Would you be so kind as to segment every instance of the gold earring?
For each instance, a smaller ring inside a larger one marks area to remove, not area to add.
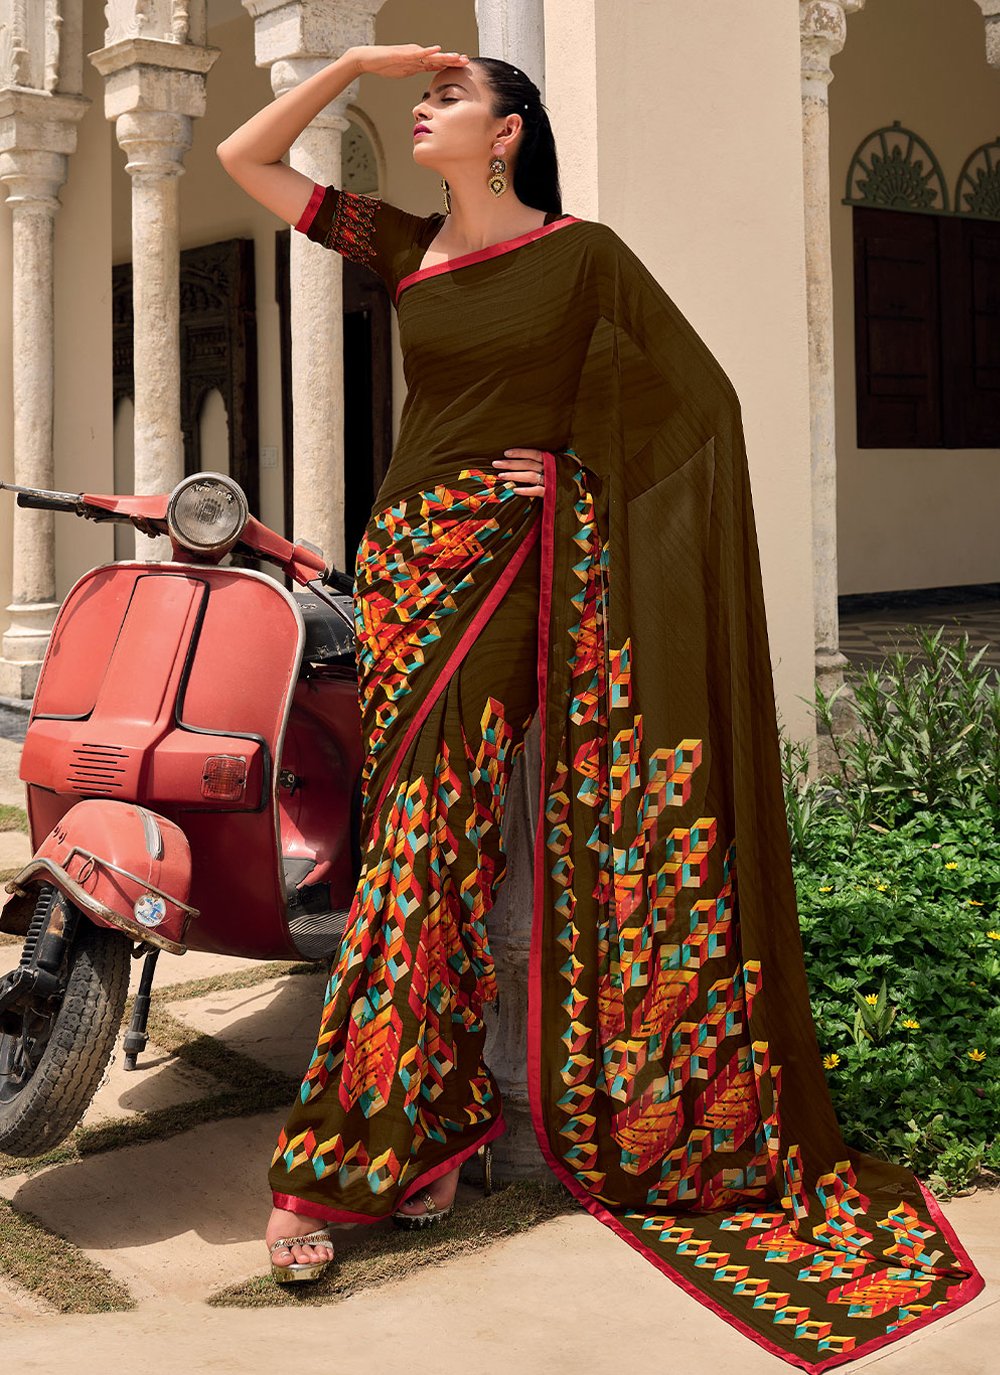
[[[506,170],[506,164],[503,158],[499,156],[491,158],[488,184],[494,195],[498,196],[504,193],[508,185],[507,179],[504,174]]]
[[[443,176],[441,179],[441,185],[443,193],[445,213],[450,215],[451,211],[450,189],[446,180]]]

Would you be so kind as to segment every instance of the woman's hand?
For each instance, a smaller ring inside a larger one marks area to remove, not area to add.
[[[492,466],[503,469],[496,476],[522,485],[515,486],[515,492],[520,495],[531,496],[544,496],[544,451],[526,448],[512,448],[504,451],[505,459],[493,460]]]
[[[355,46],[352,50],[359,72],[371,73],[390,78],[408,77],[423,71],[435,71],[451,66],[461,66],[469,61],[468,54],[453,52],[440,52],[441,44],[426,46],[414,44],[382,45]]]

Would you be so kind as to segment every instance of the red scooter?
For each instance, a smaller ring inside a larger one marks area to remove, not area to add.
[[[124,1050],[129,1070],[144,1046],[151,985],[158,954],[191,949],[263,959],[330,959],[339,944],[360,871],[358,828],[362,747],[356,673],[352,584],[309,545],[289,543],[250,515],[244,492],[229,476],[209,472],[188,476],[167,496],[76,495],[7,485],[22,506],[71,512],[89,519],[128,521],[147,534],[169,534],[174,558],[165,562],[120,562],[96,567],[78,579],[59,610],[40,672],[21,757],[33,858],[7,885],[0,930],[25,936],[19,966],[0,981],[0,1150],[21,1157],[41,1154],[63,1139],[81,1119],[112,1059],[129,985],[130,957],[146,957]],[[272,562],[298,586],[294,591],[251,567],[221,565],[228,554]]]

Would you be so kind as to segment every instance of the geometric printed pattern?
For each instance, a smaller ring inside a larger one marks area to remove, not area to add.
[[[735,840],[723,816],[703,812],[704,741],[693,736],[649,742],[643,717],[633,710],[633,647],[608,644],[608,547],[601,542],[585,471],[575,465],[565,613],[554,621],[564,632],[565,705],[548,704],[558,747],[544,783],[541,922],[544,988],[559,990],[542,1009],[541,1098],[551,1106],[545,1125],[556,1166],[583,1202],[708,1305],[790,1363],[817,1372],[953,1303],[967,1276],[917,1186],[867,1195],[857,1185],[854,1152],[809,1175],[802,1145],[782,1126],[783,1065],[771,1054],[765,966],[742,952]],[[315,1051],[274,1154],[270,1176],[276,1202],[337,1221],[375,1221],[439,1166],[454,1162],[503,1128],[498,1088],[483,1058],[483,1007],[498,995],[486,921],[505,867],[500,831],[506,788],[532,707],[477,683],[475,720],[445,694],[421,727],[412,758],[401,758],[407,727],[459,644],[467,662],[488,640],[467,641],[475,609],[530,529],[531,507],[488,473],[466,468],[457,479],[375,513],[358,554],[356,599],[360,693],[366,747],[362,875],[327,987]],[[505,602],[500,602],[488,624],[504,626]]]
[[[557,1121],[549,1127],[550,1144],[574,1189],[607,1208],[654,1262],[690,1284],[731,1321],[762,1336],[777,1354],[811,1371],[848,1359],[854,1349],[951,1300],[966,1274],[919,1198],[871,1213],[871,1200],[858,1190],[852,1160],[839,1161],[807,1190],[801,1146],[783,1136],[780,1108],[782,1073],[760,1031],[767,994],[761,961],[742,959],[736,883],[737,843],[718,818],[691,809],[704,742],[690,737],[649,749],[642,717],[632,712],[632,645],[608,645],[608,547],[602,544],[584,471],[576,470],[572,610],[565,649],[570,670],[565,723],[545,799],[546,844],[542,949],[553,944],[562,988],[556,1027],[543,1014],[542,1093],[556,1103]]]
[[[482,1058],[485,1007],[498,993],[486,922],[504,867],[501,825],[507,783],[534,706],[535,613],[530,613],[531,642],[523,676],[531,700],[484,691],[477,719],[468,720],[453,704],[431,712],[420,730],[411,763],[401,759],[401,741],[424,696],[434,687],[459,635],[468,632],[473,611],[530,529],[538,508],[487,471],[464,468],[453,482],[417,494],[373,514],[358,552],[355,596],[360,704],[366,752],[363,774],[362,873],[325,992],[316,1046],[272,1159],[270,1178],[274,1193],[309,1202],[317,1216],[376,1221],[420,1174],[502,1124],[497,1086]],[[473,681],[490,677],[489,640],[480,630],[475,643],[486,668]],[[455,700],[476,699],[467,686]]]

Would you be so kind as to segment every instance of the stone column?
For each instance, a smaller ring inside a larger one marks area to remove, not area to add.
[[[510,780],[503,829],[508,867],[495,905],[488,918],[489,943],[495,959],[500,998],[484,1012],[488,1027],[485,1055],[500,1088],[508,1130],[492,1144],[496,1173],[501,1178],[547,1177],[550,1172],[539,1148],[531,1121],[527,1081],[527,1020],[529,960],[534,908],[533,874],[534,840],[540,782],[540,720],[537,712]],[[510,62],[528,74],[546,98],[543,0],[476,0],[480,53]],[[512,436],[498,436],[498,447],[522,442]],[[470,1162],[469,1177],[475,1180],[477,1166]],[[526,664],[525,672],[535,675],[535,664]]]
[[[828,88],[833,75],[829,60],[847,41],[847,15],[863,7],[865,0],[800,0],[800,30],[802,81],[804,198],[811,431],[812,511],[814,558],[814,625],[817,679],[827,697],[842,681],[848,661],[839,649],[838,581],[836,539],[836,474],[833,299],[833,279],[830,234],[829,115]],[[844,692],[835,707],[835,725],[849,729],[849,692]],[[819,763],[824,766],[834,763],[825,757],[827,747],[819,736]]]
[[[991,66],[1000,68],[1000,0],[976,0],[983,13],[986,31],[985,36],[987,61]]]
[[[294,447],[293,500],[294,536],[319,545],[329,563],[344,566],[344,430],[342,258],[294,232],[290,248],[290,294]],[[255,22],[256,65],[269,67],[273,92],[278,96],[312,76],[350,47],[374,42],[375,15],[384,0],[341,6],[326,0],[242,0]],[[321,184],[341,185],[341,137],[348,126],[347,108],[358,92],[354,81],[308,125],[289,150],[289,165]]]
[[[14,481],[20,485],[52,488],[54,480],[53,433],[54,407],[54,215],[59,207],[58,192],[67,177],[69,155],[76,149],[77,123],[91,102],[82,96],[81,0],[64,0],[43,14],[18,0],[0,0],[0,107],[0,173],[12,215],[13,281],[12,340]],[[0,695],[23,699],[32,697],[56,610],[54,513],[15,507],[8,496],[3,507],[3,520],[12,524],[12,596],[0,660]]]
[[[127,155],[126,169],[131,176],[135,391],[135,493],[168,492],[185,474],[180,417],[179,177],[183,172],[183,159],[192,142],[193,119],[205,113],[206,77],[220,51],[206,46],[205,0],[162,0],[152,5],[146,0],[114,0],[105,7],[108,20],[104,48],[88,55],[105,79],[105,116],[114,121],[117,140]],[[136,557],[150,559],[170,558],[170,544],[166,536],[154,539],[136,533]]]

